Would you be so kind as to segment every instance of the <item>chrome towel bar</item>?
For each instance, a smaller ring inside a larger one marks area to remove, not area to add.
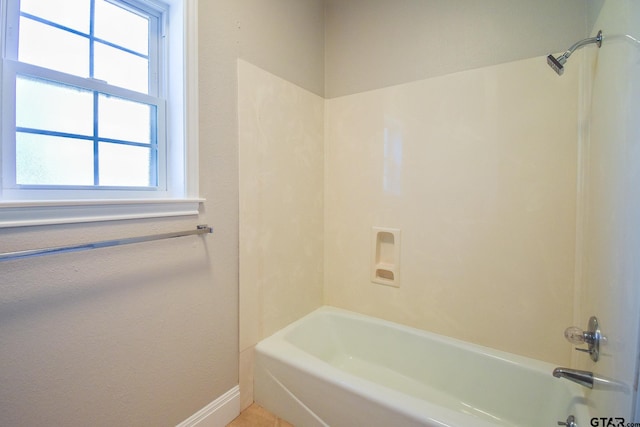
[[[54,247],[37,249],[20,251],[4,253],[0,254],[0,262],[4,261],[42,256],[47,255],[73,252],[124,245],[174,238],[193,235],[199,235],[213,233],[213,229],[207,225],[198,225],[195,230],[188,230],[184,231],[119,239],[67,246]]]

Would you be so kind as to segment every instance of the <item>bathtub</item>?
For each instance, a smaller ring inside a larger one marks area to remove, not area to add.
[[[327,426],[397,427],[414,426],[487,427],[504,426],[536,427],[555,426],[572,414],[579,425],[589,425],[590,418],[583,390],[579,385],[552,376],[554,365],[491,349],[332,307],[322,307],[260,342],[255,348],[254,397],[257,403],[298,427]]]

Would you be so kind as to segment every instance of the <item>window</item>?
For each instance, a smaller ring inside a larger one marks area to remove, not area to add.
[[[164,3],[154,0],[0,0],[3,19],[0,35],[2,42],[1,157],[0,226],[175,215],[197,212],[197,176],[196,161],[197,112],[193,86],[196,82],[195,49],[195,0],[174,0]]]

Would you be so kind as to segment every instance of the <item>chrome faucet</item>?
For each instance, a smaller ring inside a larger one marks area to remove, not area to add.
[[[553,370],[553,376],[557,378],[565,378],[590,389],[595,388],[599,390],[605,390],[621,392],[628,395],[631,391],[631,387],[626,383],[613,379],[594,375],[592,372],[559,367]]]
[[[590,389],[592,389],[594,385],[594,376],[592,372],[559,367],[553,370],[553,376],[557,378],[565,378],[581,385]]]

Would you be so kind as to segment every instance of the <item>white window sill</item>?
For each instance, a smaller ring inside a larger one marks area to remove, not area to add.
[[[197,215],[199,212],[199,206],[205,199],[192,199],[136,200],[108,200],[42,201],[34,202],[30,201],[0,202],[0,228],[58,224],[134,219]]]

